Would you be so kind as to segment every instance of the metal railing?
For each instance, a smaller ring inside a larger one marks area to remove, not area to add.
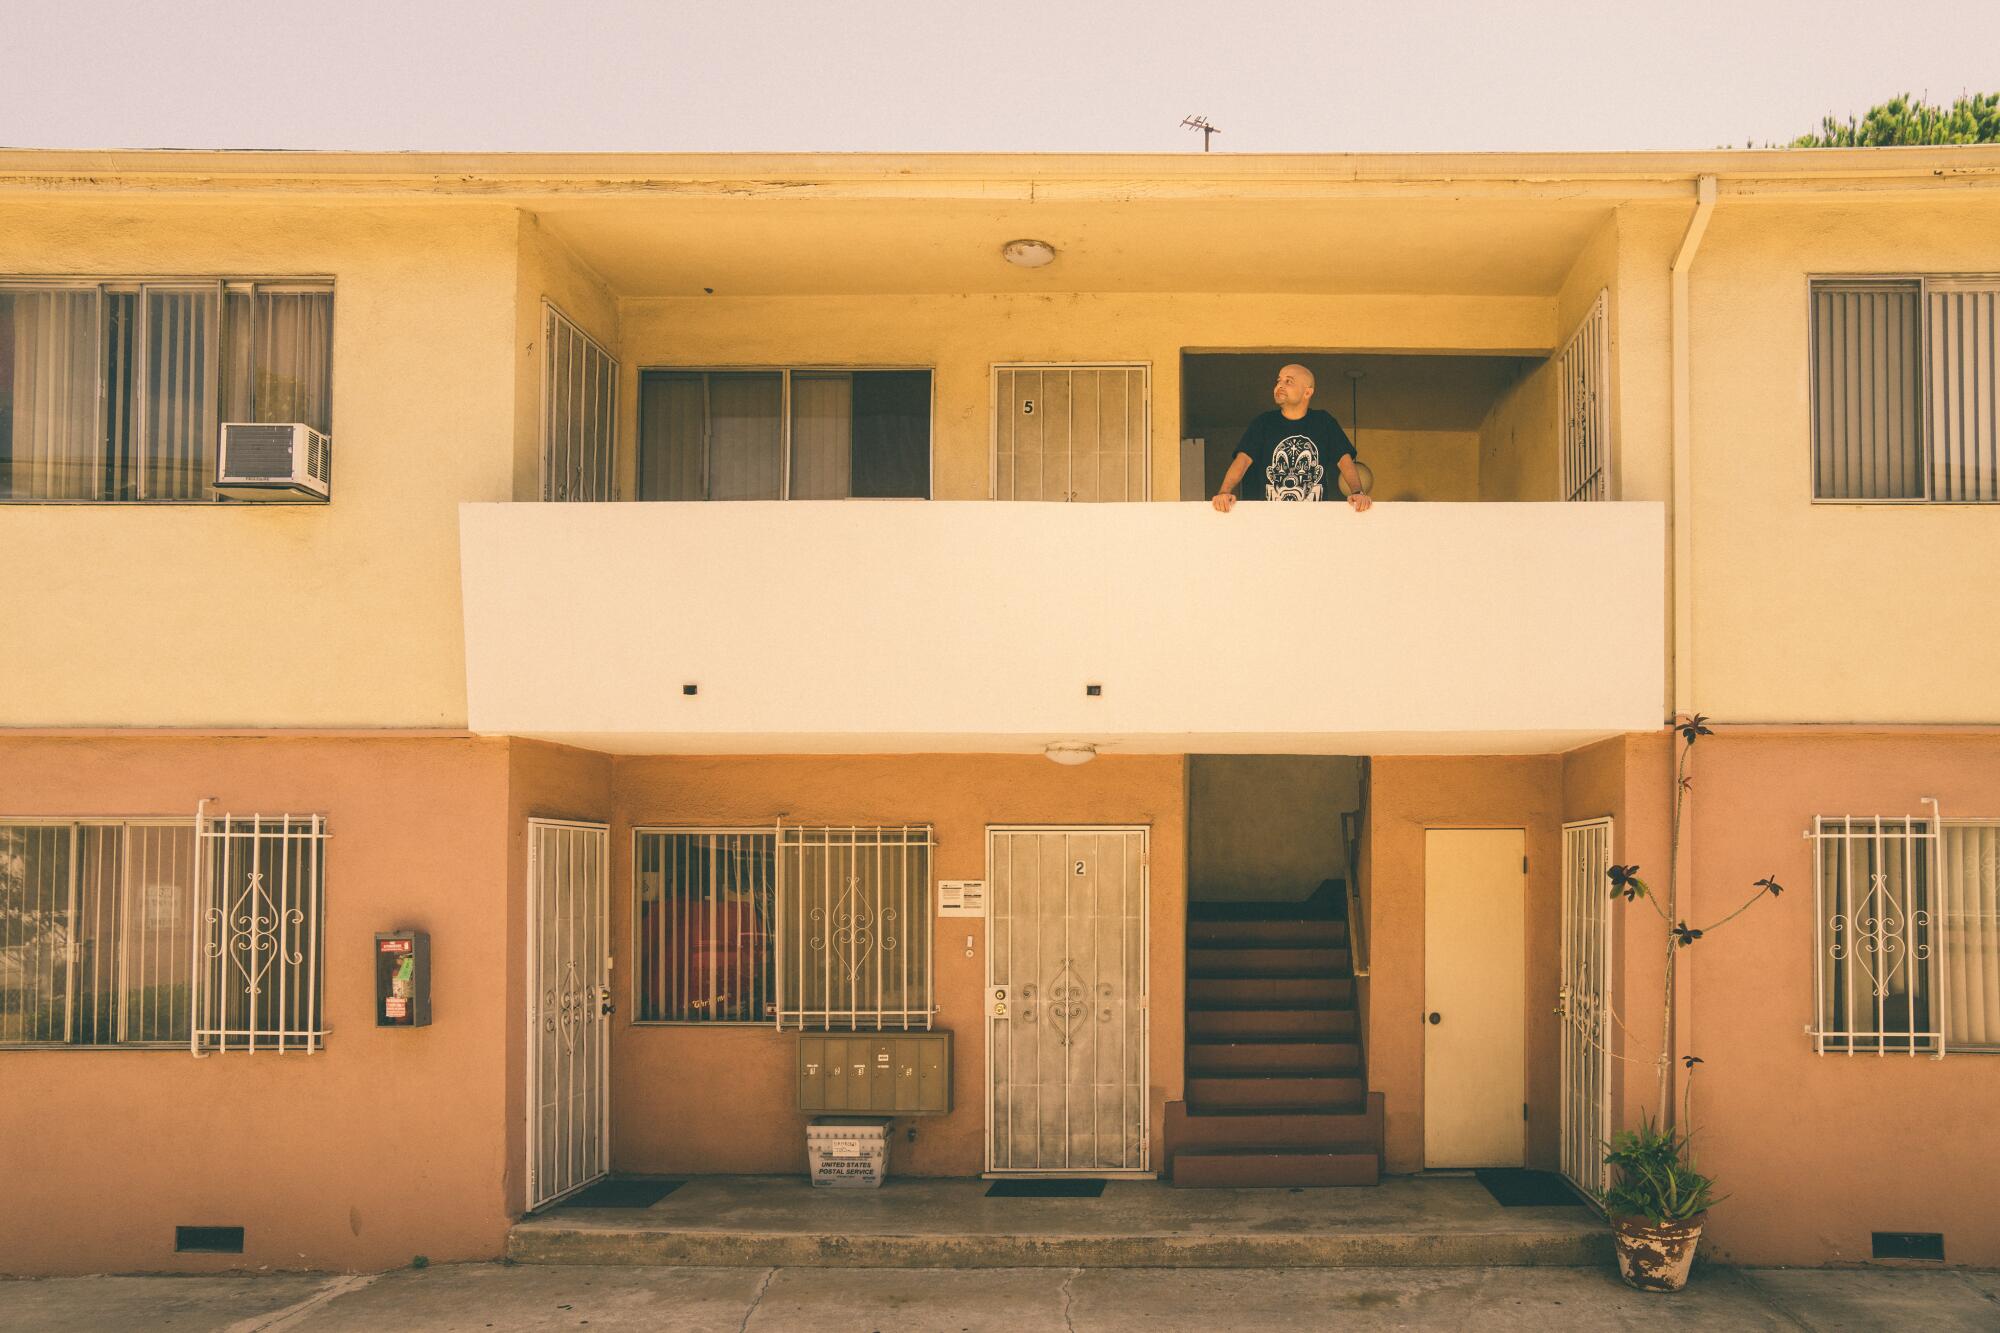
[[[1365,909],[1358,882],[1359,870],[1359,838],[1363,811],[1342,812],[1340,819],[1346,871],[1345,893],[1352,971],[1356,979],[1369,976],[1368,936]]]

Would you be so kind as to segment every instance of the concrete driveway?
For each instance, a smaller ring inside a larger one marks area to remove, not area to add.
[[[0,1282],[0,1330],[225,1330],[242,1333],[336,1330],[713,1330],[722,1333],[937,1331],[941,1333],[1081,1333],[1191,1329],[1557,1329],[1846,1330],[2000,1330],[2000,1273],[1951,1271],[1707,1270],[1679,1297],[1634,1294],[1597,1268],[1197,1269],[917,1269],[554,1267],[484,1264],[404,1270],[377,1276],[91,1277]]]

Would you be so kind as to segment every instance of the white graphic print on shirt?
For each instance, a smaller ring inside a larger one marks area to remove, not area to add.
[[[1294,434],[1280,441],[1275,447],[1266,470],[1266,499],[1273,501],[1319,501],[1322,497],[1324,470],[1316,443],[1306,434]]]

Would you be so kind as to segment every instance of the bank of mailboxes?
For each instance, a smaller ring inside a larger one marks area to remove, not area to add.
[[[934,1031],[906,1033],[801,1034],[798,1040],[799,1110],[810,1113],[837,1112],[895,1115],[942,1114],[951,1110],[951,1033]]]

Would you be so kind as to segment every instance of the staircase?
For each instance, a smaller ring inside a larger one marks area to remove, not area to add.
[[[1381,1096],[1367,1091],[1342,886],[1330,881],[1311,900],[1289,904],[1192,904],[1188,929],[1186,1101],[1167,1103],[1165,1134],[1172,1184],[1183,1187],[1277,1187],[1375,1185],[1379,1181],[1383,1135]]]

